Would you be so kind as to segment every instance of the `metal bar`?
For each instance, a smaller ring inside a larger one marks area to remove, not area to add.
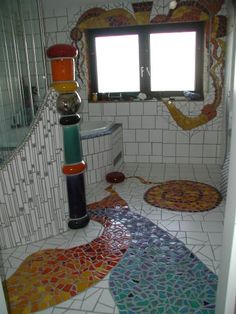
[[[27,41],[26,37],[25,26],[23,16],[22,8],[21,5],[20,0],[17,0],[18,7],[19,9],[19,13],[22,25],[23,37],[23,41],[25,53],[26,63],[27,76],[29,89],[30,107],[32,112],[32,116],[33,118],[35,114],[33,104],[33,100],[31,87],[32,85],[30,72],[29,63],[29,59]]]
[[[11,20],[11,28],[13,37],[13,41],[12,39],[14,49],[13,49],[15,57],[15,64],[16,70],[14,74],[17,76],[17,81],[16,83],[18,88],[16,88],[14,89],[17,94],[19,95],[19,100],[17,96],[17,100],[16,104],[19,105],[21,104],[23,114],[21,114],[22,123],[20,124],[25,125],[26,125],[26,113],[25,109],[24,102],[25,101],[23,88],[22,83],[23,85],[22,79],[21,62],[20,57],[18,44],[16,40],[17,37],[16,36],[14,27],[12,19]]]
[[[48,87],[47,69],[46,64],[45,54],[44,51],[46,50],[45,33],[45,29],[43,21],[42,3],[41,0],[36,0],[38,15],[39,19],[40,35],[42,50],[42,54],[43,68],[45,76],[44,77],[45,87],[45,91],[47,91]]]
[[[4,50],[4,58],[6,66],[6,80],[8,88],[9,96],[13,111],[12,109],[12,111],[16,113],[15,110],[14,101],[13,88],[11,76],[10,64],[9,57],[9,53],[7,43],[5,27],[4,22],[2,17],[1,16],[1,20],[3,32],[3,44],[5,49]]]
[[[31,30],[32,30],[31,33],[32,46],[33,52],[33,62],[34,60],[33,64],[35,73],[35,81],[38,94],[38,97],[40,92],[39,89],[39,81],[38,74],[37,59],[35,45],[35,40],[33,32],[34,28],[33,27],[32,20],[31,9],[29,13],[30,18]]]

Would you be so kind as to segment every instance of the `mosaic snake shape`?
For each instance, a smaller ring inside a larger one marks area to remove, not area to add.
[[[183,243],[158,227],[148,219],[130,211],[115,211],[107,208],[106,215],[112,215],[113,219],[119,220],[128,229],[131,234],[132,242],[123,258],[117,266],[112,269],[109,281],[110,290],[117,306],[120,314],[134,314],[143,313],[147,314],[168,313],[215,314],[215,299],[217,283],[217,276],[213,273],[192,253],[187,249]]]
[[[190,117],[183,114],[175,105],[171,100],[166,101],[162,100],[164,104],[165,104],[171,115],[179,127],[180,126],[183,130],[190,130],[207,123],[216,117],[217,113],[216,109],[220,105],[222,97],[222,86],[223,80],[222,67],[225,54],[225,42],[220,39],[212,39],[213,47],[213,55],[216,62],[210,69],[210,75],[213,82],[213,86],[215,90],[215,96],[213,102],[205,105],[202,109],[200,114],[194,117]],[[217,67],[221,67],[221,79],[217,76],[216,71]],[[220,54],[218,57],[217,52],[219,47],[221,48]]]
[[[217,0],[212,3],[212,1],[202,0],[200,1],[184,1],[178,2],[176,10],[169,10],[168,15],[157,15],[150,20],[151,12],[153,3],[151,1],[132,4],[134,14],[123,8],[119,8],[108,10],[101,8],[94,8],[88,10],[80,16],[76,25],[71,31],[70,35],[74,45],[78,46],[78,42],[81,41],[82,49],[83,47],[82,34],[85,29],[101,27],[112,27],[153,23],[172,22],[178,22],[189,21],[189,16],[193,15],[193,20],[209,20],[211,16],[215,15],[213,21],[214,25],[211,34],[207,34],[207,36],[211,36],[211,43],[213,46],[213,56],[216,62],[211,68],[209,72],[213,82],[213,86],[215,90],[215,96],[213,102],[205,105],[198,116],[186,116],[178,109],[172,101],[168,101],[162,100],[176,123],[184,130],[190,130],[207,123],[216,117],[217,113],[216,109],[220,105],[222,97],[223,69],[225,50],[225,42],[218,37],[226,36],[221,23],[222,16],[215,16],[220,10],[224,0]],[[85,57],[82,53],[82,62],[80,62],[78,57],[77,62],[79,77],[82,80],[80,73],[80,68],[84,77],[83,64]],[[220,72],[220,79],[216,73],[216,67],[221,67]],[[221,48],[220,57],[217,56],[217,51],[219,47]],[[212,58],[210,63],[213,63]]]
[[[27,314],[48,308],[67,300],[95,284],[104,278],[115,265],[121,260],[131,241],[131,237],[127,228],[123,226],[120,222],[106,216],[103,210],[96,210],[91,212],[91,219],[102,224],[104,228],[102,235],[91,242],[86,244],[67,249],[48,249],[39,251],[27,257],[12,276],[6,280],[6,287],[8,292],[11,314]]]
[[[186,248],[182,242],[162,230],[149,220],[128,210],[127,204],[110,185],[106,190],[110,192],[109,196],[95,203],[88,205],[94,220],[101,223],[104,227],[104,232],[100,237],[87,244],[69,249],[50,249],[36,252],[27,258],[13,275],[6,281],[12,314],[27,314],[41,310],[67,300],[99,281],[112,269],[109,281],[110,290],[119,309],[121,314],[142,313],[203,313],[214,314],[217,282],[217,276],[213,273]],[[125,207],[117,209],[107,208],[111,206],[116,208],[118,203]]]

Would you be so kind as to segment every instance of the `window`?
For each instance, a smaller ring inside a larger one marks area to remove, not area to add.
[[[124,99],[131,96],[136,97],[141,91],[150,97],[166,97],[183,96],[183,92],[190,91],[196,93],[200,96],[200,100],[203,96],[203,56],[204,34],[204,25],[201,21],[192,23],[178,23],[155,25],[122,27],[105,29],[87,30],[90,76],[90,89],[91,93],[95,92],[99,94],[108,93],[111,97],[117,95]]]
[[[95,39],[96,54],[97,76],[98,91],[101,93],[112,92],[128,92],[133,91],[137,92],[140,91],[140,87],[139,70],[140,66],[139,61],[139,46],[138,35],[119,35],[115,36],[97,37]]]

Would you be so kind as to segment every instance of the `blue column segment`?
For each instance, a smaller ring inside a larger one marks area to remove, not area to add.
[[[69,205],[69,218],[68,226],[72,229],[82,228],[87,225],[90,219],[87,213],[86,206],[85,185],[83,173],[84,169],[82,166],[83,170],[80,170],[75,174],[66,176],[67,188],[68,199]],[[67,165],[78,166],[82,159],[82,147],[81,143],[79,126],[80,116],[77,114],[73,115],[69,115],[60,117],[60,123],[63,128],[63,138],[64,148],[65,164],[64,169]]]
[[[84,173],[76,175],[68,176],[66,177],[67,183],[67,187],[69,206],[69,217],[70,215],[69,227],[73,229],[80,228],[84,226],[86,226],[89,221],[89,217],[87,213],[86,204],[85,188],[84,177]]]

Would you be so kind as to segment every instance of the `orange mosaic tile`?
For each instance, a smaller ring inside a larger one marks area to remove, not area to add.
[[[87,208],[91,210],[93,209],[110,208],[115,208],[120,207],[128,209],[128,205],[126,201],[121,198],[117,192],[113,189],[113,185],[112,184],[105,189],[105,190],[111,194],[99,201],[87,205]]]
[[[27,257],[17,270],[6,282],[8,292],[11,314],[17,314],[21,313],[25,314],[45,309],[67,300],[79,293],[90,287],[105,277],[108,273],[121,259],[129,246],[131,239],[130,233],[122,224],[111,219],[105,216],[96,216],[96,210],[90,218],[102,224],[104,228],[102,235],[91,242],[87,244],[67,249],[50,249],[39,251]],[[105,199],[104,204],[115,202],[119,199],[111,195],[111,200]]]
[[[102,224],[104,228],[102,235],[91,242],[87,244],[67,249],[49,249],[39,251],[27,257],[17,270],[6,282],[10,306],[11,314],[26,314],[42,310],[60,303],[66,301],[80,292],[85,290],[104,278],[108,273],[122,258],[128,248],[131,241],[131,236],[127,229],[119,222],[117,222],[105,216],[100,216],[96,215],[96,210],[107,208],[120,208],[129,210],[127,202],[120,197],[111,184],[105,190],[111,194],[97,202],[91,203],[87,207],[91,212],[91,219]],[[140,180],[140,177],[134,177]]]

